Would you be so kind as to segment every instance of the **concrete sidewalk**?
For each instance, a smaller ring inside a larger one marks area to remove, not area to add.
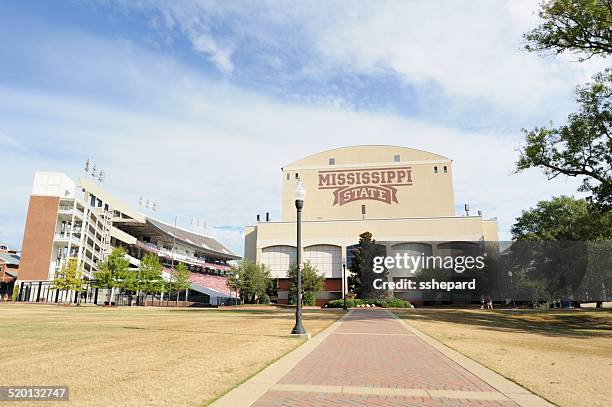
[[[260,407],[301,406],[549,406],[551,404],[490,370],[427,336],[386,310],[351,310],[351,311],[317,336],[233,390],[212,405],[218,407],[254,406]]]

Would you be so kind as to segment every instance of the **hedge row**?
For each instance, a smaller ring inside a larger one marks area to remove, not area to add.
[[[356,307],[360,305],[365,305],[369,304],[377,307],[390,308],[414,308],[410,302],[399,299],[348,299],[347,297],[346,302],[347,307],[351,308]],[[326,308],[342,308],[344,304],[344,300],[341,299],[332,300],[326,303]]]

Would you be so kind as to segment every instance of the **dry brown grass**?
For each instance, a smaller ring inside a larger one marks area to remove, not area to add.
[[[151,406],[170,405],[193,406],[206,404],[302,343],[300,339],[287,336],[294,324],[294,316],[290,310],[250,310],[180,309],[144,307],[131,308],[71,307],[40,305],[2,305],[0,309],[0,343],[3,351],[0,360],[0,385],[69,385],[71,405],[86,406]],[[309,332],[316,334],[340,317],[339,312],[305,310],[304,325]],[[40,407],[48,403],[31,403]]]
[[[406,312],[398,311],[398,315],[412,325],[445,344],[553,402],[561,406],[612,406],[612,314],[610,310],[592,311],[578,310],[556,311],[492,311],[470,310],[416,310]]]

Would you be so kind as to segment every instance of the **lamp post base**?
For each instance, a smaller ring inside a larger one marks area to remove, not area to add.
[[[302,325],[301,320],[301,316],[296,315],[296,323],[291,332],[292,335],[302,335],[306,334],[306,331]]]
[[[310,338],[311,340],[311,334],[310,332],[298,334],[299,333],[291,333],[290,336],[292,337],[296,337],[309,340]]]

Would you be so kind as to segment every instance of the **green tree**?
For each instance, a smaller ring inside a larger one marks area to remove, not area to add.
[[[512,277],[514,285],[513,294],[524,299],[530,299],[555,301],[564,298],[568,299],[581,296],[577,289],[582,285],[589,268],[588,247],[589,242],[560,240],[561,241],[547,240],[520,240],[513,242],[510,248],[506,249],[507,255],[503,256],[504,262],[502,272],[512,271]],[[497,277],[506,278],[503,274]]]
[[[14,302],[16,302],[19,294],[20,289],[19,285],[15,284],[12,291],[12,295],[11,300]]]
[[[301,273],[302,281],[302,305],[316,305],[316,295],[324,289],[325,278],[324,274],[318,275],[316,267],[312,266],[310,262],[306,262]],[[297,297],[297,265],[292,265],[287,272],[287,277],[289,280],[289,304],[295,304]]]
[[[178,291],[184,290],[189,288],[191,284],[190,279],[191,274],[185,264],[179,263],[175,268],[175,273],[173,274],[173,278],[174,288]]]
[[[236,291],[234,292],[238,293],[240,289],[240,276],[239,267],[233,266],[231,266],[228,272],[228,276],[226,284],[231,291]]]
[[[596,55],[608,55],[612,53],[612,0],[548,0],[542,2],[538,13],[541,24],[524,35],[526,41],[525,48],[529,51],[535,51],[545,54],[549,53],[558,54],[568,51],[578,56],[581,61],[588,59]]]
[[[556,128],[550,127],[537,127],[531,130],[523,130],[526,136],[526,144],[520,148],[520,156],[516,165],[518,172],[530,168],[542,168],[549,179],[562,175],[582,178],[581,191],[590,192],[599,209],[607,210],[612,207],[612,71],[608,70],[594,76],[594,82],[577,89],[577,100],[580,106],[579,111],[568,116],[567,124]]]
[[[130,281],[132,290],[137,292],[138,295],[142,295],[145,302],[148,295],[152,293],[160,292],[164,281],[162,275],[163,271],[163,267],[161,264],[157,255],[148,253],[141,259],[139,267],[135,275],[136,278]]]
[[[106,302],[110,303],[112,299],[114,288],[120,286],[122,278],[126,276],[129,271],[129,262],[125,256],[126,250],[121,247],[116,247],[106,259],[98,265],[98,270],[93,273],[92,287],[106,289]]]
[[[602,291],[596,287],[609,286],[612,275],[602,258],[609,257],[611,247],[609,242],[612,237],[612,212],[601,212],[593,211],[586,200],[563,196],[539,202],[536,207],[523,212],[511,229],[515,241],[511,248],[512,256],[507,258],[507,268],[514,271],[514,280],[517,284],[519,292],[531,293],[531,298],[544,298],[552,301],[561,298],[583,298],[586,291],[590,292],[589,296],[596,297]]]
[[[381,256],[385,256],[385,250],[384,246],[378,245],[370,232],[365,232],[359,235],[359,244],[352,250],[354,255],[350,269],[350,275],[348,279],[349,289],[356,294],[358,298],[384,298],[385,294],[383,290],[375,290],[373,284],[374,280],[379,278],[386,280],[389,272],[386,270],[382,273],[373,273],[374,257]]]
[[[517,171],[533,168],[543,169],[549,179],[562,175],[582,178],[580,190],[590,192],[599,210],[609,210],[612,206],[612,74],[609,68],[594,76],[592,82],[576,89],[576,99],[579,105],[578,112],[569,115],[566,125],[558,127],[537,127],[531,130],[523,130],[526,136],[526,144],[520,148],[520,156],[517,162]],[[568,52],[579,56],[580,61],[599,55],[606,58],[612,55],[612,0],[548,0],[541,3],[540,13],[540,25],[524,35],[526,42],[526,50],[544,53],[549,52],[556,54]]]
[[[239,291],[240,298],[245,303],[256,303],[266,296],[272,280],[270,271],[268,267],[264,265],[259,265],[248,260],[244,260],[237,265],[232,266],[230,270],[230,275],[228,279],[228,286]]]
[[[177,302],[179,297],[179,293],[190,288],[191,284],[190,278],[191,274],[186,265],[182,263],[178,263],[175,267],[173,271],[169,282],[164,285],[172,292],[177,292]]]
[[[612,286],[612,245],[610,241],[601,240],[587,243],[588,261],[588,269],[586,274],[583,279],[578,291],[587,300],[594,300],[598,302],[597,306],[601,307],[603,302],[609,300],[609,296],[608,292]]]
[[[93,272],[92,287],[99,289],[106,289],[106,303],[111,303],[112,292],[114,288],[116,283],[112,272],[108,265],[105,260],[105,262],[100,262],[97,270]]]
[[[52,288],[53,290],[64,291],[68,291],[68,285],[69,287],[68,281],[66,277],[66,270],[67,264],[64,264],[55,274],[52,284]]]
[[[66,291],[79,294],[83,292],[84,282],[82,269],[78,262],[78,258],[69,258],[67,261],[56,275],[52,287],[54,290]],[[74,294],[71,294],[69,298],[73,298]]]
[[[612,213],[608,212],[599,213],[589,210],[589,203],[583,199],[576,199],[566,196],[560,196],[548,201],[540,201],[535,208],[522,212],[511,229],[513,239],[520,241],[586,241],[612,239]]]

